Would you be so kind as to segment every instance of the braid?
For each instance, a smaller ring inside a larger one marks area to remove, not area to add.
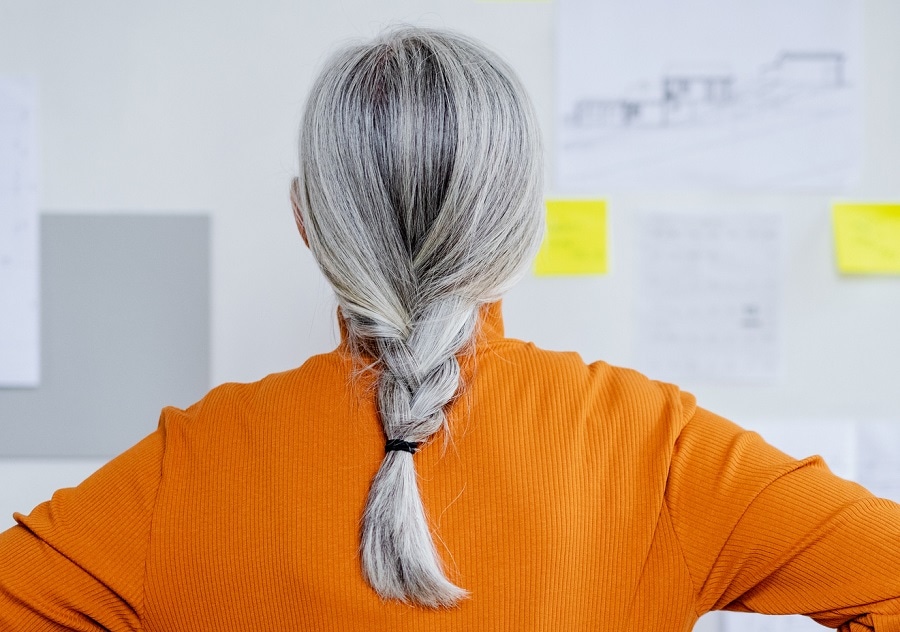
[[[370,342],[377,349],[381,367],[378,382],[378,407],[386,439],[419,444],[426,442],[437,432],[448,425],[445,408],[453,399],[459,387],[460,366],[456,356],[472,339],[477,318],[477,306],[465,306],[456,300],[445,300],[434,305],[414,324],[408,337],[382,337]],[[418,486],[412,452],[387,451],[371,487],[362,523],[361,552],[364,572],[368,581],[383,598],[407,600],[429,607],[450,606],[466,595],[465,591],[451,583],[443,573],[439,556],[430,533]],[[438,329],[442,335],[434,336],[430,329]]]
[[[314,257],[336,293],[355,359],[368,355],[378,373],[375,394],[387,450],[371,486],[361,527],[361,560],[364,577],[380,596],[434,608],[453,606],[468,593],[446,578],[430,531],[417,482],[413,452],[448,425],[446,410],[461,389],[458,355],[472,349],[480,305],[498,300],[522,275],[539,247],[543,230],[541,149],[535,116],[519,81],[503,61],[472,40],[451,33],[401,27],[368,44],[346,48],[331,59],[311,90],[300,134],[300,173],[294,188],[298,214]]]

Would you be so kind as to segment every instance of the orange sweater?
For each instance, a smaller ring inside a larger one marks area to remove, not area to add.
[[[900,630],[900,507],[830,473],[819,456],[796,461],[739,427],[696,406],[693,398],[674,387],[601,362],[586,365],[577,354],[549,352],[503,335],[499,306],[484,310],[473,375],[463,397],[451,407],[452,442],[437,439],[415,454],[423,498],[449,575],[472,594],[456,609],[432,611],[380,600],[362,579],[358,555],[360,518],[371,480],[383,456],[384,440],[367,384],[348,382],[351,366],[345,344],[294,369],[251,384],[223,384],[187,410],[164,409],[158,430],[74,488],[61,490],[0,537],[0,630],[284,631],[289,630],[633,630],[638,631],[689,630],[700,614],[715,609],[810,614],[820,622],[847,630]]]

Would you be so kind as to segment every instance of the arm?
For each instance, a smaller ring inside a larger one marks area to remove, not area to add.
[[[164,447],[164,436],[161,428],[93,474],[78,487],[56,491],[51,500],[40,505],[28,516],[15,515],[18,525],[0,534],[0,630],[114,630],[141,630],[144,566]]]
[[[900,505],[874,496],[860,486],[833,475],[819,456],[797,461],[764,442],[759,436],[705,410],[686,406],[692,415],[677,440],[666,491],[667,501],[696,591],[698,613],[719,609],[776,614],[804,614],[823,624],[846,631],[900,631]]]

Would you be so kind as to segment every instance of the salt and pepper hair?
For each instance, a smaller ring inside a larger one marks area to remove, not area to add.
[[[543,232],[541,147],[539,132],[530,102],[511,68],[479,43],[451,32],[405,27],[390,30],[369,43],[344,48],[331,58],[314,84],[305,111],[300,134],[300,174],[294,184],[298,208],[315,259],[335,291],[354,357],[375,360],[377,403],[385,438],[422,444],[448,425],[445,410],[460,390],[459,354],[472,348],[480,306],[496,300],[521,277],[538,248]],[[412,452],[387,450],[370,489],[361,527],[361,560],[364,577],[381,597],[435,608],[453,606],[468,593],[447,579],[431,534],[418,487]]]

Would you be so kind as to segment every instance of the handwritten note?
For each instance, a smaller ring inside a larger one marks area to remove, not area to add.
[[[900,274],[900,203],[835,203],[833,207],[833,219],[837,264],[841,272],[851,274]]]
[[[33,79],[0,77],[0,387],[35,387],[39,380],[39,299],[37,181],[36,87]]]
[[[547,229],[543,244],[535,260],[534,271],[537,276],[592,275],[607,273],[607,251],[606,202],[602,200],[551,200],[546,202],[547,212]]]
[[[694,214],[649,213],[638,218],[636,246],[637,264],[635,338],[637,367],[655,378],[676,381],[746,383],[772,382],[781,375],[779,330],[782,223],[778,215],[719,213]]]

